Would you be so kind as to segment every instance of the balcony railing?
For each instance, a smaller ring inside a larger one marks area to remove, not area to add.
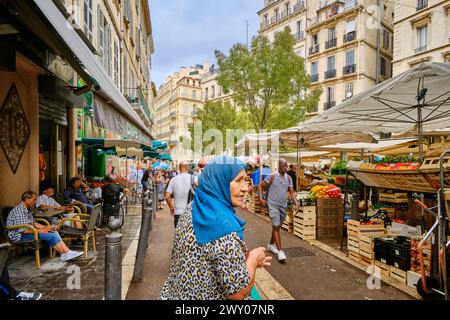
[[[326,40],[325,47],[327,49],[328,49],[336,46],[337,44],[337,38],[332,38],[334,39],[331,39],[327,41]]]
[[[428,7],[428,0],[418,0],[417,3],[416,11],[422,10],[423,9],[427,7]]]
[[[415,53],[419,53],[427,50],[427,46],[425,45],[426,46],[422,46],[415,49]]]
[[[316,44],[316,45],[309,48],[309,53],[310,55],[318,53],[320,50],[319,44]]]
[[[331,69],[333,70],[329,70],[324,73],[325,80],[326,79],[330,79],[336,77],[336,69]]]
[[[278,14],[279,15],[274,15],[271,19],[271,24],[275,23],[276,22],[280,19],[280,15]]]
[[[281,15],[280,19],[282,19],[286,17],[292,13],[292,11],[290,7],[289,9],[285,10],[281,13]]]
[[[170,131],[175,131],[176,130],[176,126],[171,126],[170,129]]]
[[[305,9],[305,4],[302,0],[302,2],[300,2],[294,5],[294,12],[297,12],[301,10]]]
[[[340,6],[338,10],[333,12],[315,16],[316,17],[311,18],[310,23],[310,27],[316,24],[324,21],[331,17],[345,12],[352,9],[358,5],[358,1],[356,0],[349,0],[351,1],[346,1],[344,6]]]
[[[353,65],[348,65],[343,67],[343,74],[346,75],[350,74],[355,73],[356,69],[356,64],[351,64]]]
[[[305,38],[304,33],[304,31],[299,31],[301,32],[296,32],[298,33],[294,34],[294,38],[299,41],[300,40],[304,39]]]
[[[348,33],[343,36],[343,41],[344,43],[352,41],[356,39],[356,31],[353,31]]]
[[[266,20],[261,23],[261,28],[265,28],[269,26],[270,24],[270,23],[269,19]]]
[[[177,116],[177,112],[171,112],[169,116],[171,118],[173,118]]]
[[[311,77],[311,83],[317,82],[319,79],[319,74],[312,74]]]
[[[331,101],[329,102],[325,102],[324,105],[324,110],[327,110],[332,108],[336,106],[336,102],[335,101]]]

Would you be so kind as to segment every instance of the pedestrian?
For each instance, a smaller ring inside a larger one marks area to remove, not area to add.
[[[146,192],[149,188],[149,183],[148,181],[154,177],[152,176],[150,166],[144,171],[141,181],[143,192]]]
[[[285,159],[279,159],[278,171],[268,176],[258,187],[261,205],[266,206],[268,205],[269,216],[272,224],[272,234],[270,242],[267,247],[268,251],[278,255],[278,260],[281,262],[287,259],[281,245],[281,238],[280,229],[287,215],[287,195],[288,191],[294,205],[294,210],[296,211],[298,207],[296,196],[293,186],[293,182],[291,178],[287,173],[287,163]],[[263,199],[263,189],[267,187],[267,199]]]
[[[46,176],[45,178],[45,173],[47,169],[47,165],[46,163],[44,149],[42,144],[40,144],[39,147],[39,173],[40,193],[42,190],[42,188],[45,182]]]
[[[293,182],[293,186],[295,193],[297,190],[297,185],[296,180],[297,182],[296,173],[293,163],[289,165],[289,171],[288,169],[287,173],[291,178]]]
[[[192,175],[188,173],[189,169],[189,165],[187,161],[182,161],[179,165],[180,174],[170,180],[168,184],[167,189],[165,193],[165,198],[170,210],[171,215],[174,220],[174,225],[176,229],[181,214],[183,213],[190,202],[189,199],[189,191],[194,188],[198,183],[198,179]]]
[[[247,189],[245,181],[245,164],[237,159],[221,156],[211,161],[205,169],[199,179],[199,185],[196,190],[194,200],[186,209],[179,219],[178,226],[175,232],[170,271],[162,291],[160,298],[164,300],[239,300],[249,299],[254,282],[257,268],[270,266],[271,257],[266,257],[265,248],[258,248],[248,252],[244,239],[244,228],[245,222],[236,213],[234,208],[240,207]]]
[[[165,178],[163,173],[161,172],[163,171],[158,171],[155,180],[157,188],[158,196],[158,210],[163,210],[164,193],[165,185]]]
[[[0,278],[0,300],[23,300],[21,301],[30,300],[41,300],[42,294],[38,292],[34,292],[18,291],[10,285],[9,276],[6,267],[5,267]]]

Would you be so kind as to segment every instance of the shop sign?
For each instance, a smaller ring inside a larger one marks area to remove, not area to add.
[[[375,170],[378,171],[386,171],[390,172],[391,171],[414,171],[419,169],[419,164],[417,163],[397,163],[393,164],[379,164],[375,166]]]

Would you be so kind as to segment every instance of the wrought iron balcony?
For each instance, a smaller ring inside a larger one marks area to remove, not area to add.
[[[309,48],[309,53],[310,55],[318,53],[320,50],[319,44],[316,44],[316,45]]]
[[[343,67],[343,74],[346,75],[350,74],[355,73],[356,69],[356,64],[351,64],[353,65],[348,65]]]
[[[285,10],[281,13],[281,15],[280,19],[282,19],[290,15],[292,12],[291,8],[290,7],[289,9]]]
[[[170,114],[170,118],[173,118],[177,116],[177,112],[171,112]]]
[[[274,15],[271,19],[271,24],[277,22],[279,19],[280,21],[280,15],[278,14],[276,15]]]
[[[343,41],[344,43],[352,41],[356,39],[356,31],[353,31],[348,33],[343,36]]]
[[[312,74],[311,77],[311,83],[317,82],[319,79],[319,74]]]
[[[268,27],[270,24],[270,23],[269,19],[265,20],[261,23],[261,29],[264,28]]]
[[[303,1],[300,2],[294,5],[294,12],[295,12],[305,9],[305,2]]]
[[[336,102],[335,101],[331,101],[329,102],[325,102],[324,105],[324,110],[327,110],[332,108],[336,106]]]
[[[336,77],[336,69],[331,69],[333,70],[329,70],[324,73],[325,80],[326,79],[330,79]]]
[[[327,41],[326,40],[325,47],[327,49],[328,49],[336,46],[337,44],[337,38],[332,38],[334,39],[331,39]]]

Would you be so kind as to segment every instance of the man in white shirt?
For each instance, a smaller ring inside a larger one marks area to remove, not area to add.
[[[182,161],[179,165],[179,169],[180,173],[175,177],[171,179],[168,185],[167,189],[165,193],[165,198],[169,206],[171,214],[174,219],[174,224],[176,229],[179,218],[186,208],[188,204],[188,197],[190,189],[195,187],[198,183],[198,179],[188,173],[189,169],[189,165],[186,161]]]
[[[45,210],[57,208],[63,209],[67,211],[73,211],[73,208],[62,206],[53,198],[55,191],[54,186],[50,185],[44,185],[42,194],[38,198],[36,203],[36,207]],[[73,218],[77,213],[63,213],[64,218]],[[82,224],[78,222],[75,222],[75,227],[82,229]],[[63,225],[71,226],[71,221],[66,221]],[[80,220],[79,218],[75,218],[76,220]]]

